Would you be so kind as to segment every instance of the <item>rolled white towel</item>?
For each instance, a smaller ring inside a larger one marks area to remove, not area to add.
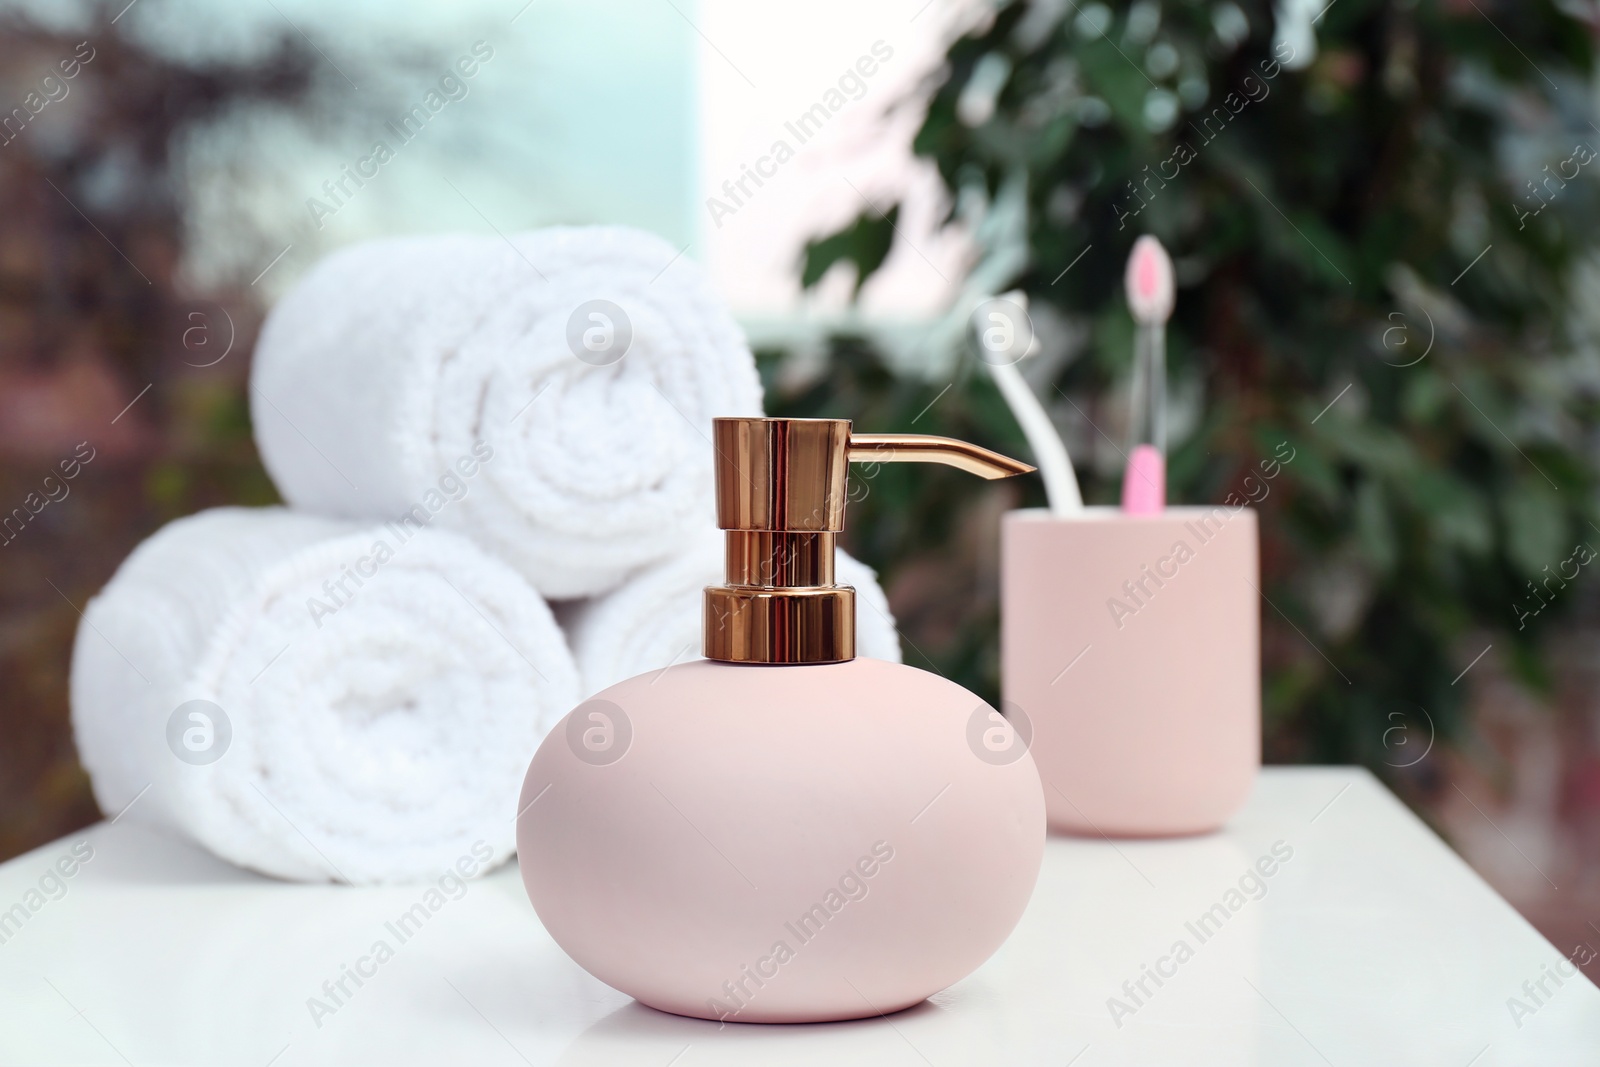
[[[630,571],[673,554],[712,513],[712,417],[760,415],[762,393],[752,357],[739,329],[697,266],[660,238],[622,227],[549,228],[510,237],[434,236],[372,241],[342,250],[318,264],[274,307],[261,332],[252,368],[252,412],[257,442],[268,472],[289,504],[328,515],[391,519],[409,511],[470,536],[519,569],[542,593],[553,598],[588,596],[614,588]],[[450,502],[457,468],[481,441],[482,471],[458,502]]]
[[[103,812],[170,826],[241,866],[291,880],[373,883],[432,880],[464,858],[485,869],[512,854],[517,795],[529,760],[548,728],[577,702],[577,675],[569,650],[544,600],[512,570],[459,536],[436,530],[347,523],[271,509],[223,508],[173,522],[137,548],[84,613],[73,655],[70,703],[78,749]]]
[[[703,588],[724,581],[724,541],[720,530],[710,535],[701,533],[680,556],[640,572],[612,593],[565,609],[562,620],[577,662],[584,698],[627,678],[703,656]],[[860,656],[901,663],[899,636],[884,593],[872,568],[841,551],[836,554],[836,580],[857,590],[856,652]]]

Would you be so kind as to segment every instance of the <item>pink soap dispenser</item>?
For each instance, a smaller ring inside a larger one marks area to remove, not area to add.
[[[834,548],[845,515],[847,462],[940,461],[994,479],[1033,469],[964,442],[912,435],[852,435],[850,421],[738,418],[715,421],[718,523],[727,533],[727,584],[705,590],[704,660],[682,663],[613,685],[573,710],[544,741],[527,771],[516,835],[523,881],[540,919],[556,942],[592,975],[652,1007],[681,1015],[738,1022],[815,1022],[881,1015],[911,1006],[971,973],[997,949],[1019,920],[1038,876],[1045,834],[1044,794],[1024,737],[979,697],[932,673],[854,655],[855,590],[834,584]]]

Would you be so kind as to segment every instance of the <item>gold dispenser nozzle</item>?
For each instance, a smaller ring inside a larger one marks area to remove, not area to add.
[[[952,466],[991,479],[1031,472],[1035,468],[963,441],[927,435],[891,434],[852,434],[850,420],[810,419],[718,418],[714,424],[718,526],[726,531],[726,584],[705,590],[704,651],[709,659],[733,663],[794,664],[839,662],[855,657],[855,590],[834,584],[834,556],[837,534],[843,529],[849,462],[933,462]]]

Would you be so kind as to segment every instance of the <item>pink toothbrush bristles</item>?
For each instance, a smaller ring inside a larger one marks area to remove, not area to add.
[[[1130,311],[1137,322],[1144,325],[1164,324],[1171,315],[1175,300],[1175,291],[1172,262],[1158,239],[1144,234],[1135,243],[1128,264],[1125,282]]]

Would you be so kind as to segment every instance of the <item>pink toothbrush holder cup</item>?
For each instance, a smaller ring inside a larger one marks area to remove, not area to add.
[[[1030,749],[1042,779],[1050,829],[1089,836],[1169,836],[1209,832],[1222,826],[1245,802],[1261,760],[1258,522],[1252,509],[1221,507],[1169,507],[1157,515],[1128,515],[1115,508],[1089,508],[1080,516],[1060,517],[1038,508],[1007,513],[1002,527],[1002,695],[1007,715],[1027,719],[1018,731],[1032,730]]]

